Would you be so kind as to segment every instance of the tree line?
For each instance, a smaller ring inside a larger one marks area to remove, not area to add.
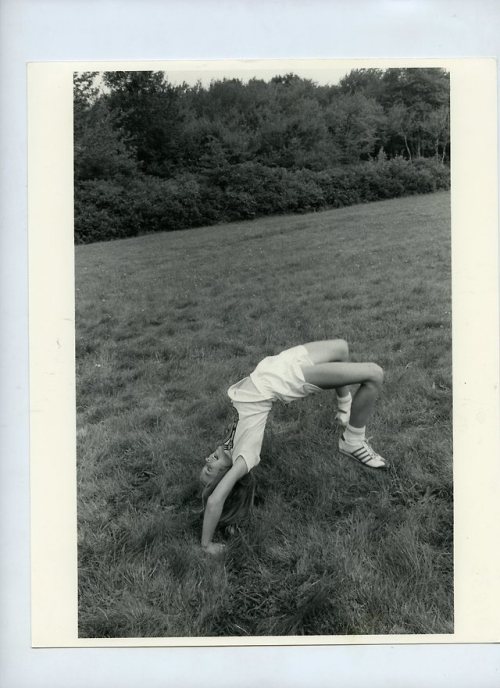
[[[87,72],[74,75],[75,233],[77,241],[92,241],[153,231],[175,229],[236,219],[244,219],[275,212],[298,212],[449,187],[449,74],[441,69],[354,69],[336,85],[321,85],[293,74],[277,76],[268,81],[254,78],[245,83],[238,79],[215,80],[208,86],[170,83],[165,72]]]

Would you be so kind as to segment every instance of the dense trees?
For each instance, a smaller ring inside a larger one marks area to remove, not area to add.
[[[449,75],[442,70],[433,68],[406,68],[404,69],[389,69],[384,72],[374,69],[365,69],[355,70],[340,81],[339,88],[342,92],[352,96],[360,92],[373,99],[383,107],[385,118],[381,131],[385,132],[384,149],[391,157],[399,154],[408,158],[437,156],[444,161],[448,153],[449,145]]]
[[[85,241],[160,229],[171,229],[274,212],[295,211],[426,190],[446,185],[449,150],[449,74],[439,69],[355,69],[336,86],[321,86],[292,74],[277,76],[267,82],[255,78],[246,83],[234,78],[212,82],[208,87],[171,84],[163,72],[91,72],[75,75],[74,106],[75,132],[75,227],[77,240]],[[371,174],[369,166],[376,164],[382,188],[368,193],[365,181]]]

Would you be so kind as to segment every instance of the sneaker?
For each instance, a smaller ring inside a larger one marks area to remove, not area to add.
[[[375,452],[366,439],[358,444],[351,444],[345,441],[343,435],[339,440],[339,449],[341,453],[351,458],[365,466],[376,469],[383,469],[387,467],[385,459]]]

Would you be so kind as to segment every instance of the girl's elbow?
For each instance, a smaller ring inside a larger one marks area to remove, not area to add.
[[[206,504],[206,508],[211,511],[221,509],[224,503],[224,499],[223,499],[219,496],[213,494],[208,497]]]

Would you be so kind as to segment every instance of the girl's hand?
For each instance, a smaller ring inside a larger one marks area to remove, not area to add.
[[[216,543],[210,542],[207,546],[203,546],[203,550],[209,554],[213,556],[215,556],[223,554],[227,545],[220,543]]]

